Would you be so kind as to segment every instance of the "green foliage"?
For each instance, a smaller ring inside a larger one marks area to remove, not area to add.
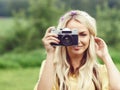
[[[12,16],[12,12],[14,11],[18,12],[22,9],[26,9],[26,11],[29,5],[28,1],[30,0],[0,0],[0,16]],[[26,12],[26,14],[27,14],[27,13]]]
[[[81,9],[86,11],[93,15],[97,15],[96,16],[98,27],[98,32],[99,36],[103,38],[107,43],[111,45],[111,44],[115,46],[115,47],[119,47],[120,43],[117,42],[120,40],[120,35],[119,28],[120,30],[119,21],[118,22],[119,18],[120,17],[118,9],[112,8],[110,8],[107,6],[102,5],[105,1],[102,1],[97,2],[94,0],[93,2],[95,3],[90,3],[90,1],[89,0],[73,1],[66,1],[60,0],[62,1],[56,0],[39,0],[33,1],[35,0],[29,0],[29,6],[27,10],[28,11],[21,9],[20,8],[19,13],[14,12],[15,19],[14,26],[11,31],[14,33],[7,35],[11,37],[5,38],[4,38],[0,36],[2,38],[0,42],[2,43],[0,46],[0,53],[4,53],[4,52],[13,50],[19,48],[18,51],[23,50],[28,50],[28,51],[36,48],[43,47],[41,40],[46,30],[49,26],[56,26],[58,21],[59,16],[64,12],[64,8],[67,12],[67,10],[72,9]],[[97,14],[95,14],[95,11],[96,5],[100,5],[100,6],[101,7],[97,7]],[[29,15],[27,14],[26,16],[26,12],[30,14]],[[17,3],[17,0],[16,2],[13,3]],[[20,1],[21,2],[24,0]],[[11,2],[13,2],[12,0]],[[100,4],[98,3],[100,2]],[[87,8],[86,6],[87,4]],[[27,3],[27,0],[26,1]],[[74,5],[75,4],[77,5]],[[93,9],[90,9],[91,8]],[[109,35],[110,34],[112,35]]]
[[[26,50],[30,50],[30,48],[35,47],[31,45],[32,43],[35,44],[35,40],[33,40],[31,34],[34,34],[35,30],[30,26],[32,26],[30,20],[26,19],[24,11],[20,11],[22,12],[19,12],[19,14],[15,14],[14,20],[15,22],[13,29],[14,27],[14,32],[15,32],[13,41],[15,42],[13,42],[15,50],[17,48],[19,48],[20,51],[20,47],[22,51],[22,49]]]
[[[113,62],[117,63],[115,64],[120,64],[120,54],[119,49],[116,49],[111,47],[110,49],[109,47],[109,52],[113,60]]]
[[[35,67],[40,67],[42,60],[44,60],[46,55],[44,49],[37,49],[39,50],[35,50],[30,52],[23,52],[19,53],[15,51],[10,53],[7,53],[1,56],[0,57],[0,68],[4,69],[9,68],[20,68]]]
[[[119,26],[120,22],[119,20],[120,18],[120,11],[118,9],[114,8],[110,8],[106,5],[108,4],[105,4],[104,9],[99,6],[97,8],[97,16],[96,14],[97,18],[96,16],[97,21],[98,31],[98,35],[104,39],[107,43],[108,45],[113,46],[117,48],[119,48],[120,42],[119,43],[120,39],[120,24]]]
[[[62,10],[60,8],[58,12],[58,9],[55,4],[57,2],[53,0],[42,1],[44,0],[39,0],[33,1],[35,0],[30,0],[30,6],[27,12],[29,12],[29,16],[28,16],[24,13],[27,11],[22,10],[18,13],[15,13],[14,11],[15,21],[14,29],[15,33],[14,38],[12,43],[14,46],[14,48],[18,47],[23,49],[20,50],[31,50],[36,48],[43,47],[42,44],[41,39],[43,36],[47,28],[51,26],[55,26],[57,24],[59,16],[60,16]],[[10,43],[7,44],[10,45]]]
[[[1,53],[0,60],[0,68],[10,68],[29,67],[33,67],[40,66],[41,62],[45,57],[44,49],[39,51],[39,48],[43,48],[43,46],[41,40],[46,30],[49,26],[56,26],[58,21],[58,19],[63,12],[68,10],[71,9],[80,9],[84,10],[88,12],[93,16],[93,15],[96,15],[98,30],[98,36],[102,37],[107,43],[107,45],[118,49],[114,49],[116,50],[120,49],[119,47],[120,43],[120,31],[119,33],[120,27],[119,23],[120,16],[120,12],[116,7],[112,8],[107,5],[109,4],[103,5],[104,1],[99,0],[100,4],[99,3],[95,3],[95,0],[94,1],[94,3],[89,0],[70,1],[56,0],[28,0],[29,2],[29,6],[28,11],[21,9],[17,10],[20,12],[13,12],[14,14],[14,22],[13,21],[8,22],[10,21],[9,20],[4,23],[4,21],[0,21],[0,55]],[[119,52],[112,50],[111,51],[111,55],[115,63],[119,63]],[[95,9],[97,4],[99,5],[96,10],[93,9]],[[26,16],[26,12],[30,14],[29,15],[27,14]],[[95,10],[96,11],[98,12],[95,14]],[[13,28],[13,22],[14,26]]]
[[[72,9],[77,9],[85,11],[89,13],[90,15],[95,16],[96,9],[97,1],[96,0],[92,0],[92,3],[91,0],[59,0],[59,2],[64,2],[65,6],[65,10]]]
[[[35,0],[31,0],[30,4],[31,6],[29,9],[31,16],[30,14],[30,19],[33,25],[33,29],[34,27],[39,33],[40,38],[43,37],[44,34],[47,28],[50,26],[56,25],[58,21],[58,17],[59,18],[62,11],[63,10],[59,8],[54,4],[56,4],[56,0],[45,0],[47,1],[40,0],[36,0],[36,2],[33,1]]]
[[[6,53],[4,52],[8,51],[12,49],[12,41],[14,37],[14,30],[12,29],[13,25],[13,19],[11,18],[0,18],[0,55],[2,53]],[[8,44],[9,43],[11,44]]]
[[[45,1],[41,0],[36,0],[36,3],[34,0],[30,0],[29,3],[29,7],[28,11],[24,10],[19,10],[19,13],[15,11],[13,12],[14,16],[14,26],[11,28],[10,28],[13,33],[11,34],[10,32],[8,35],[4,34],[5,38],[2,38],[4,37],[0,36],[2,39],[0,39],[0,41],[2,44],[0,46],[0,53],[2,54],[8,51],[11,51],[15,49],[18,49],[18,51],[26,50],[29,51],[38,48],[43,47],[41,40],[46,30],[49,26],[56,26],[61,13],[62,13],[62,8],[61,10],[60,8],[58,12],[58,8],[56,5],[56,1],[54,0],[49,0]],[[30,13],[28,14],[30,15],[26,15],[26,12]],[[10,36],[11,37],[7,37],[6,39],[6,36]],[[8,26],[8,23],[7,24]]]
[[[44,49],[39,49],[37,50],[36,50],[29,52],[28,51],[24,52],[19,52],[19,54],[17,50],[17,52],[15,51],[10,53],[6,53],[6,54],[0,56],[0,68],[4,69],[8,68],[6,69],[13,68],[21,68],[36,67],[40,67],[40,66],[42,62],[46,57],[46,54]],[[119,57],[120,59],[119,51],[114,49],[115,48],[109,48],[109,51],[112,58],[115,64],[120,64]],[[100,62],[102,63],[101,59]]]
[[[118,65],[117,66],[120,65],[120,56],[119,50],[112,47],[108,47],[109,52],[114,63],[117,64],[118,64]],[[103,63],[103,61],[98,58],[98,61],[101,63]],[[119,66],[119,70],[120,68],[120,66]]]

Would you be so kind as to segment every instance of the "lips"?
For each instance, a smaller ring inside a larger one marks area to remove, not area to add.
[[[72,47],[76,50],[79,50],[82,46],[74,46]]]

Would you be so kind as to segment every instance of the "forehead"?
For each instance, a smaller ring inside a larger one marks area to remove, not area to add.
[[[78,21],[79,20],[72,19],[71,20],[67,22],[66,27],[71,29],[75,29],[75,28],[79,30],[80,31],[88,31],[87,27],[83,24]]]

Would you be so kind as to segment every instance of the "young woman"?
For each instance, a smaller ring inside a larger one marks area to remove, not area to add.
[[[56,43],[57,45],[60,41],[57,37],[59,36],[58,35],[54,33],[50,33],[50,31],[55,27],[52,27],[48,28],[42,40],[44,44],[47,53],[46,60],[43,61],[42,66],[40,72],[39,79],[34,90],[120,90],[120,83],[119,85],[120,79],[120,74],[118,70],[114,64],[109,53],[106,45],[104,41],[100,38],[96,37],[96,23],[94,18],[92,17],[87,13],[83,11],[75,10],[68,12],[63,16],[61,17],[57,28],[69,28],[70,30],[77,29],[78,31],[78,45],[68,46],[57,46],[55,47],[50,44],[52,43]],[[97,55],[104,63],[104,65],[100,65],[97,61]]]

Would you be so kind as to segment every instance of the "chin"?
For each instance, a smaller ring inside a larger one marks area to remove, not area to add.
[[[73,51],[73,54],[80,55],[84,53],[84,51]]]

